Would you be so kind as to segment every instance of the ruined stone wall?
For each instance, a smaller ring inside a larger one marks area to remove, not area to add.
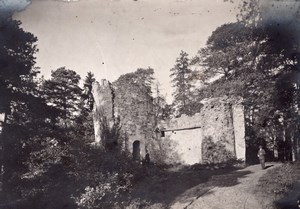
[[[133,144],[135,140],[140,142],[140,151],[141,156],[145,156],[145,150],[150,142],[153,138],[155,126],[152,97],[139,90],[139,87],[128,83],[122,80],[118,80],[111,84],[107,80],[103,80],[99,83],[95,82],[93,86],[93,95],[95,100],[94,111],[95,142],[99,143],[101,139],[101,135],[100,118],[104,116],[112,123],[114,118],[120,117],[121,129],[127,139],[125,147],[131,152],[133,151]]]
[[[174,163],[193,164],[198,163],[202,161],[201,148],[201,144],[202,136],[202,132],[201,128],[202,124],[201,118],[199,113],[195,114],[197,115],[191,116],[183,115],[179,118],[174,118],[168,121],[164,121],[159,125],[159,129],[164,132],[165,136],[160,138],[161,141],[166,141],[167,146],[172,143],[172,148],[168,150],[167,156],[164,162],[174,164]],[[164,149],[168,149],[165,146]]]
[[[225,96],[224,98],[217,98],[211,99],[205,103],[201,111],[202,130],[202,139],[211,138],[214,143],[221,141],[225,146],[227,150],[233,153],[235,152],[234,140],[235,140],[234,136],[234,132],[232,112],[232,105]]]
[[[144,156],[145,154],[145,150],[148,146],[149,142],[153,139],[154,135],[155,126],[154,115],[154,109],[153,104],[152,97],[146,94],[137,86],[131,85],[121,80],[117,80],[113,84],[115,91],[115,98],[114,102],[115,106],[115,113],[119,116],[121,120],[122,130],[127,133],[128,139],[127,143],[128,147],[128,151],[132,152],[133,146],[133,141],[140,141],[141,155]]]
[[[236,158],[245,161],[246,159],[246,151],[245,132],[245,124],[244,109],[243,105],[239,102],[240,103],[235,103],[233,106],[233,124],[234,128],[235,144]]]
[[[226,97],[216,98],[203,101],[203,106],[200,113],[198,113],[190,117],[184,115],[179,118],[175,118],[168,121],[162,122],[159,126],[160,130],[165,132],[165,136],[159,139],[173,142],[173,147],[171,156],[177,156],[177,161],[186,164],[191,164],[207,162],[221,162],[224,157],[224,161],[233,156],[234,158],[245,160],[245,131],[244,114],[242,105],[239,103]],[[171,158],[166,160],[166,162],[172,162],[175,160]],[[216,150],[207,150],[211,147]]]
[[[101,83],[97,82],[93,83],[92,94],[93,94],[95,103],[94,102],[93,117],[94,124],[95,142],[99,143],[101,139],[101,128],[100,119],[101,117],[105,117],[109,120],[107,121],[111,123],[113,122],[114,113],[114,109],[113,105],[114,105],[113,101],[114,97],[113,90],[111,85],[108,81],[103,79],[99,82]]]
[[[148,149],[153,160],[159,159],[169,163],[176,163],[191,164],[207,162],[216,162],[225,161],[232,157],[239,159],[245,160],[245,131],[244,112],[242,104],[238,101],[223,97],[210,99],[202,102],[203,106],[200,112],[192,116],[183,115],[179,118],[174,118],[168,121],[164,121],[158,125],[159,131],[163,131],[165,135],[162,137],[160,132],[157,132],[152,97],[137,86],[132,83],[128,83],[124,80],[120,79],[112,84],[107,81],[103,80],[99,83],[96,82],[93,86],[93,93],[95,101],[94,113],[95,140],[98,144],[101,140],[101,135],[100,118],[105,116],[111,124],[116,117],[120,117],[121,127],[122,131],[127,137],[126,145],[127,150],[133,153],[133,146],[134,142],[139,142],[139,147],[138,151],[142,158],[145,154],[146,149]]]

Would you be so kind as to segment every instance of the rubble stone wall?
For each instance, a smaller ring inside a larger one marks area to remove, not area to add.
[[[187,164],[203,163],[205,159],[211,158],[211,156],[204,156],[208,153],[202,151],[203,144],[208,138],[213,142],[211,143],[217,144],[219,148],[223,148],[227,155],[229,154],[233,156],[237,159],[245,160],[245,128],[243,106],[239,103],[226,97],[214,98],[203,102],[204,106],[202,108],[200,113],[198,113],[191,117],[184,115],[178,118],[171,119],[170,121],[163,121],[158,127],[165,132],[165,137],[161,137],[160,141],[165,139],[170,140],[177,144],[172,151],[180,157],[180,161]],[[220,154],[220,150],[213,152],[213,153]]]
[[[178,163],[189,164],[202,163],[213,157],[212,154],[221,154],[220,150],[213,152],[207,152],[202,150],[207,148],[207,141],[212,144],[238,159],[245,160],[245,131],[244,112],[243,107],[240,101],[230,99],[225,97],[209,99],[201,102],[203,106],[200,112],[192,116],[183,115],[178,118],[174,118],[168,121],[163,121],[157,126],[154,115],[154,110],[152,97],[144,93],[136,86],[126,83],[126,81],[118,80],[112,84],[103,79],[100,83],[96,82],[93,86],[93,93],[95,101],[94,112],[95,142],[101,142],[101,129],[99,119],[104,116],[111,122],[117,117],[120,117],[121,126],[123,133],[127,135],[126,147],[128,151],[133,152],[133,143],[138,140],[140,145],[139,149],[142,158],[145,154],[147,148],[151,156],[158,156],[168,163]],[[165,136],[161,135],[162,130]]]
[[[101,129],[100,118],[105,116],[108,120],[108,122],[112,122],[114,114],[113,91],[111,84],[106,80],[101,80],[100,83],[98,82],[93,83],[92,94],[93,94],[95,103],[94,104],[93,115],[94,127],[95,137],[95,141],[96,143],[100,143],[101,137]]]
[[[200,119],[202,122],[202,139],[206,138],[211,138],[214,143],[221,141],[225,146],[227,150],[233,153],[235,152],[234,139],[234,131],[232,113],[232,104],[227,102],[227,98],[214,98],[205,103],[201,111]]]
[[[165,132],[165,136],[160,140],[165,140],[165,138],[168,138],[168,140],[172,140],[174,145],[172,150],[168,151],[174,153],[169,153],[168,158],[169,159],[165,159],[165,162],[172,164],[177,163],[188,164],[190,165],[202,162],[202,155],[201,151],[202,147],[201,140],[201,136],[202,132],[201,128],[197,128],[195,129],[175,131],[169,131]],[[177,156],[177,158],[173,158],[172,156]]]
[[[238,103],[233,106],[233,124],[234,128],[235,144],[235,150],[237,159],[241,159],[241,160],[245,161],[246,152],[245,133],[245,123],[244,112],[244,108],[242,104]]]
[[[133,150],[133,144],[135,140],[140,142],[141,157],[145,155],[145,150],[148,146],[148,142],[153,139],[155,131],[154,115],[152,98],[140,92],[138,88],[127,83],[118,80],[112,84],[105,80],[100,81],[102,82],[95,82],[93,86],[93,95],[95,100],[94,111],[95,142],[100,142],[101,140],[100,134],[101,130],[99,119],[104,116],[108,119],[109,122],[113,122],[113,118],[120,117],[121,128],[127,139],[126,147],[131,153]]]

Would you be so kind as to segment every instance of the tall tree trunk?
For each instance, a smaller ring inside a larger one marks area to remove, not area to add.
[[[2,182],[3,165],[3,142],[4,138],[3,135],[3,131],[5,122],[6,114],[4,113],[0,113],[0,179],[1,177],[0,181]]]
[[[1,185],[0,192],[0,201],[4,199],[1,199],[5,197],[5,195],[4,194],[6,190],[5,189],[6,185],[5,184],[6,179],[4,178],[5,172],[5,142],[6,138],[4,132],[5,132],[5,128],[7,117],[7,113],[5,112],[0,112],[0,181]]]
[[[291,137],[291,145],[292,157],[292,161],[295,162],[296,160],[296,154],[295,143],[295,139],[293,134]]]
[[[282,135],[284,144],[283,151],[283,160],[286,161],[287,160],[286,155],[287,150],[286,149],[286,134],[285,125],[283,125],[283,131]]]

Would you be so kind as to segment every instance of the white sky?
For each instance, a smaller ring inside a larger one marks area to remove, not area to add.
[[[134,71],[138,68],[152,67],[155,71],[155,76],[162,85],[162,91],[167,94],[169,102],[172,91],[169,76],[169,71],[174,65],[181,50],[186,51],[192,57],[205,43],[210,34],[219,26],[225,23],[234,22],[236,13],[233,3],[225,3],[221,0],[92,0],[79,0],[75,2],[65,2],[57,0],[35,0],[23,11],[15,14],[14,18],[22,21],[24,30],[34,33],[38,38],[38,44],[37,65],[41,67],[42,73],[46,78],[50,76],[51,70],[64,66],[77,72],[84,78],[87,71],[92,71],[95,75],[97,80],[104,78],[114,81],[122,74]]]

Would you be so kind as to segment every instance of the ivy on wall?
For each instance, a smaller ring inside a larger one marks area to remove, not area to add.
[[[235,157],[234,153],[231,152],[226,149],[225,144],[221,141],[223,140],[219,140],[216,142],[214,142],[211,136],[210,136],[203,138],[202,147],[202,155],[203,163],[206,164],[216,164],[230,161],[235,159]]]

